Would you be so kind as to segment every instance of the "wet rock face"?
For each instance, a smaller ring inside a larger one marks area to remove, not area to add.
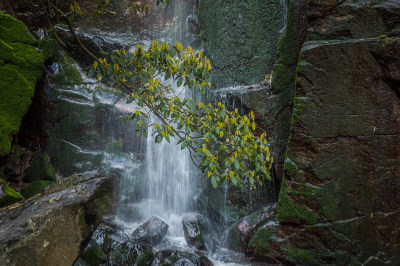
[[[32,265],[72,265],[79,255],[81,242],[96,228],[102,216],[106,212],[111,201],[112,184],[111,179],[101,177],[77,175],[65,179],[50,186],[45,194],[39,197],[34,197],[17,205],[0,210],[0,265],[24,265],[28,262]]]
[[[163,238],[167,232],[169,227],[165,222],[158,218],[154,216],[147,221],[136,229],[132,234],[132,239],[136,242],[143,245],[148,246],[155,246],[160,243]]]
[[[75,32],[83,45],[92,52],[95,56],[99,58],[103,58],[105,56],[99,51],[105,51],[109,52],[114,50],[118,50],[124,47],[118,43],[110,41],[103,37],[96,35],[92,35],[87,33]],[[82,64],[88,67],[92,65],[94,61],[94,59],[80,47],[71,33],[68,28],[56,26],[55,30],[64,43],[68,46],[68,50],[71,55]]]
[[[189,252],[174,250],[163,250],[157,253],[156,253],[154,258],[151,264],[152,266],[171,265],[193,265],[212,266],[213,264],[203,253],[199,252]]]
[[[203,238],[202,219],[201,215],[195,214],[188,214],[183,217],[182,222],[184,232],[184,236],[187,243],[189,245],[201,250],[206,249]]]
[[[311,43],[303,48],[300,60],[291,135],[284,170],[285,174],[278,203],[278,219],[283,223],[309,225],[308,233],[317,237],[328,236],[331,240],[324,253],[341,251],[347,259],[356,254],[359,262],[366,262],[372,255],[387,261],[398,261],[400,252],[396,244],[398,232],[398,222],[395,222],[399,215],[400,197],[398,190],[400,186],[400,155],[399,144],[400,128],[399,124],[400,114],[400,39],[388,39],[384,40],[352,41],[327,44],[323,43]],[[357,240],[357,244],[350,247],[344,243]]]
[[[235,85],[247,85],[257,83],[262,81],[267,73],[269,74],[274,63],[277,41],[279,36],[279,32],[283,27],[283,8],[279,1],[274,0],[262,1],[257,0],[253,1],[246,1],[236,0],[227,2],[227,1],[204,0],[200,1],[199,12],[200,15],[199,19],[201,31],[200,35],[205,48],[205,52],[212,62],[213,68],[213,88],[227,87]]]
[[[400,35],[400,2],[397,0],[389,0],[385,1],[377,0],[364,1],[354,0],[316,0],[314,1],[309,1],[308,12],[308,20],[309,24],[308,33],[308,40],[352,39],[376,37],[383,35],[391,37]]]

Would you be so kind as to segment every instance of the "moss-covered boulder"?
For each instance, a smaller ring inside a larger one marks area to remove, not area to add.
[[[21,122],[21,120],[31,103],[37,81],[42,75],[44,59],[42,53],[35,49],[36,41],[27,31],[26,25],[10,16],[0,12],[0,100],[0,157],[10,153],[12,141],[12,135],[18,132]]]
[[[113,141],[106,144],[106,151],[107,153],[116,154],[121,154],[123,151],[123,143],[119,141]]]
[[[44,191],[44,189],[52,183],[53,183],[52,181],[42,180],[36,180],[31,183],[25,188],[21,191],[21,194],[26,198],[28,198],[40,193]]]
[[[8,186],[7,182],[2,179],[0,179],[0,208],[11,204],[21,200],[25,198],[19,193]]]
[[[50,161],[50,158],[48,154],[43,152],[37,152],[34,156],[30,167],[26,169],[25,174],[25,181],[30,182],[32,182],[36,180],[44,180],[55,181],[56,177],[55,170]]]

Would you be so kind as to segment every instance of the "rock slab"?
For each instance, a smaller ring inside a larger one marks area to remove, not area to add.
[[[45,194],[10,206],[0,210],[0,266],[26,265],[29,260],[29,265],[72,265],[79,255],[81,243],[92,233],[97,226],[111,201],[110,195],[112,191],[112,182],[110,178],[92,176],[76,175],[65,179],[50,186]]]

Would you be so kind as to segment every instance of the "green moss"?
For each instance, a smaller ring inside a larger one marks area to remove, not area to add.
[[[248,245],[248,249],[253,249],[254,251],[254,256],[257,257],[261,257],[269,252],[270,248],[269,241],[273,239],[273,234],[276,230],[273,228],[268,227],[260,230],[255,233],[250,240]]]
[[[36,180],[34,181],[21,191],[21,194],[26,198],[28,198],[40,193],[44,191],[44,189],[52,183],[54,182],[50,181],[40,180]]]
[[[108,153],[117,154],[121,154],[123,151],[123,143],[122,143],[118,141],[113,141],[108,143],[107,142],[106,148],[106,152]]]
[[[136,263],[137,266],[146,266],[148,262],[149,261],[151,260],[153,256],[153,252],[151,248],[146,248],[146,249],[139,257]]]
[[[3,207],[19,201],[24,199],[24,197],[16,191],[9,187],[7,183],[7,182],[2,179],[0,179],[0,207]]]
[[[281,190],[278,201],[277,210],[277,217],[279,221],[284,223],[287,222],[302,222],[306,224],[315,224],[317,220],[316,215],[304,205],[297,205],[292,201],[288,195],[286,186],[285,175],[282,182]]]
[[[306,108],[304,104],[301,104],[300,99],[297,97],[295,97],[294,100],[293,114],[292,115],[291,126],[292,126],[296,123],[301,120],[301,115],[305,110]]]
[[[287,153],[285,160],[284,166],[284,170],[286,173],[290,173],[291,175],[296,174],[298,173],[299,169],[295,162],[291,160]]]
[[[0,157],[7,154],[11,151],[12,135],[18,132],[22,118],[28,109],[33,95],[37,80],[41,77],[44,62],[43,55],[34,46],[36,42],[31,35],[28,34],[26,26],[20,21],[16,20],[10,16],[0,12],[0,85],[0,123]]]
[[[289,247],[287,248],[288,260],[291,262],[299,264],[313,265],[317,264],[312,253],[310,251],[292,247]]]
[[[37,152],[34,156],[30,167],[26,169],[25,174],[25,178],[28,182],[32,182],[36,180],[46,180],[55,181],[56,177],[55,170],[50,161],[50,158],[48,154],[40,152]]]
[[[58,45],[55,40],[54,40],[50,38],[47,38],[43,40],[40,40],[38,44],[38,48],[42,50],[44,57],[44,58],[46,61],[52,59],[56,54],[56,49]]]
[[[59,50],[58,55],[56,57],[56,61],[59,65],[59,72],[51,78],[58,84],[63,85],[70,85],[81,84],[83,80],[82,81],[82,76],[78,68],[76,63],[73,58],[68,55],[65,51]]]

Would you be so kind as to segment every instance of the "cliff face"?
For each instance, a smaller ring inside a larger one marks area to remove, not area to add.
[[[284,175],[277,208],[277,217],[281,224],[276,234],[288,241],[268,253],[294,263],[319,264],[333,263],[338,264],[378,263],[383,261],[395,264],[400,262],[400,251],[397,245],[399,232],[400,200],[398,193],[400,182],[399,122],[400,116],[399,77],[400,69],[400,41],[398,37],[400,4],[396,1],[308,1],[308,41],[303,45],[299,60],[289,142],[284,165]]]

